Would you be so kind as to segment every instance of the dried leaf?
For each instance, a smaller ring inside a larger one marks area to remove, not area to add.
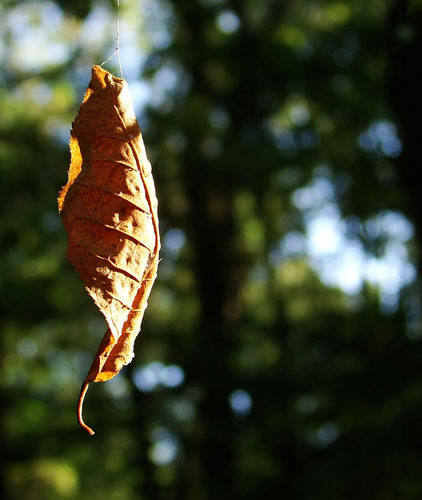
[[[68,174],[68,182],[59,193],[58,204],[68,236],[68,257],[84,282],[86,289],[107,321],[108,328],[83,384],[78,405],[78,423],[91,434],[95,433],[82,420],[82,403],[90,382],[105,381],[115,376],[133,357],[134,341],[139,331],[149,295],[156,277],[160,245],[158,225],[157,202],[150,163],[147,158],[140,129],[135,116],[127,82],[110,74],[99,66],[93,66],[91,81],[73,125],[70,142],[71,162]]]

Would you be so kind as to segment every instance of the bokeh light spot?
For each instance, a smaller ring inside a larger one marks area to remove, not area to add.
[[[247,391],[241,390],[236,390],[230,394],[229,398],[229,402],[232,410],[235,414],[242,417],[247,415],[250,413],[252,406],[252,401],[251,397]]]
[[[235,33],[239,29],[240,25],[240,20],[238,16],[234,12],[230,10],[225,10],[218,15],[216,23],[219,30],[225,34],[230,34]]]

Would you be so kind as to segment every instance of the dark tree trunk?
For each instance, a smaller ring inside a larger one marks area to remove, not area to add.
[[[422,218],[421,185],[420,177],[422,171],[421,164],[422,128],[421,124],[422,116],[422,80],[420,71],[422,48],[422,9],[415,7],[410,10],[407,0],[395,0],[392,4],[389,12],[388,35],[390,91],[392,106],[397,118],[403,145],[403,151],[400,159],[398,172],[399,180],[408,196],[407,205],[409,217],[415,225],[416,237],[419,242],[422,237]],[[422,276],[422,255],[418,255],[418,267],[419,275]]]

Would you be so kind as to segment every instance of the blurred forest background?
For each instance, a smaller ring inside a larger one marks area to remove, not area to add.
[[[115,50],[116,2],[82,0],[0,1],[1,335],[1,498],[7,500],[105,499],[110,500],[409,500],[422,498],[422,376],[421,247],[422,219],[420,171],[421,123],[422,0],[120,0],[120,38],[123,73],[128,80],[156,180],[163,247],[158,279],[152,293],[132,364],[110,382],[92,385],[85,403],[84,418],[97,432],[92,439],[76,425],[75,406],[81,383],[107,327],[66,258],[67,238],[58,215],[56,195],[67,178],[69,129],[90,79],[91,66],[107,59]],[[105,67],[120,77],[115,57]]]

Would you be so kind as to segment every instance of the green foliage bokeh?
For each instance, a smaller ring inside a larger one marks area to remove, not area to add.
[[[121,2],[120,17],[139,37],[125,41],[143,60],[129,69],[129,84],[148,83],[149,95],[138,116],[156,181],[163,243],[162,260],[133,361],[116,379],[90,388],[85,405],[85,419],[97,432],[92,439],[76,426],[75,405],[80,385],[106,327],[66,258],[67,239],[57,211],[56,195],[66,180],[68,131],[90,76],[90,66],[107,58],[113,50],[115,5],[111,2],[7,2],[0,4],[0,43],[1,295],[1,498],[13,500],[99,499],[270,500],[416,500],[422,497],[422,449],[421,304],[416,271],[388,307],[370,275],[353,294],[325,281],[307,249],[283,255],[286,234],[305,242],[309,219],[318,207],[302,208],[295,201],[303,190],[323,180],[352,242],[359,241],[368,258],[382,257],[390,243],[383,232],[371,239],[368,229],[385,214],[398,214],[412,233],[401,247],[412,269],[421,270],[421,209],[415,179],[421,102],[410,68],[416,64],[421,30],[421,2],[380,1],[210,0]],[[49,46],[57,61],[35,50],[28,61],[20,52],[35,42],[41,10],[61,21],[59,33],[52,32]],[[376,123],[395,131],[402,150],[362,143]],[[20,12],[31,9],[32,39],[26,47],[17,41],[28,36]],[[109,13],[108,33],[95,33],[95,21]],[[91,18],[92,44],[80,30]],[[141,376],[163,378],[146,390]],[[122,55],[126,36],[121,32]],[[107,67],[117,68],[114,58]]]

